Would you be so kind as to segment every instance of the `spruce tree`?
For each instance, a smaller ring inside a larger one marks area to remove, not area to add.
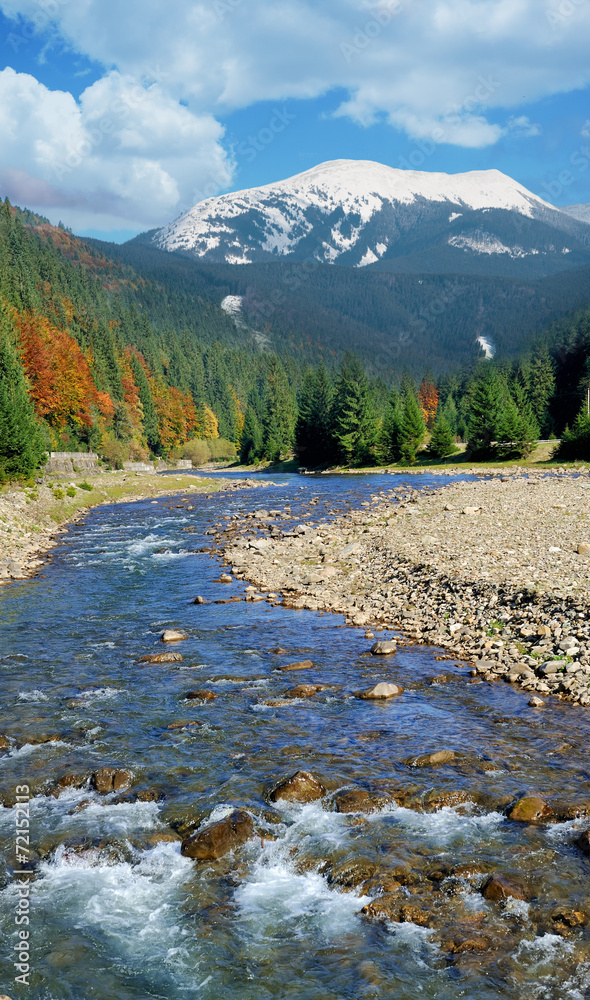
[[[384,463],[398,462],[401,457],[401,432],[403,416],[403,410],[399,393],[394,388],[390,394],[387,411],[384,418],[379,445],[379,460]]]
[[[299,411],[295,435],[297,455],[302,462],[311,466],[319,466],[335,459],[335,449],[332,431],[331,410],[333,395],[333,390],[329,375],[324,365],[320,364],[316,370],[308,370],[305,375],[299,401]]]
[[[567,427],[563,431],[560,444],[556,454],[557,459],[573,460],[578,459],[590,461],[590,416],[587,411],[587,405],[585,401],[571,428]]]
[[[444,410],[438,412],[432,429],[430,442],[428,448],[429,453],[436,458],[444,458],[454,453],[458,450],[455,444],[453,432],[451,427],[447,419]]]
[[[403,407],[403,412],[401,425],[400,446],[401,459],[405,462],[412,464],[416,461],[416,456],[425,436],[426,428],[421,408],[412,389],[406,392]]]
[[[333,424],[335,441],[341,458],[348,464],[368,462],[372,460],[373,450],[377,440],[378,426],[368,379],[360,361],[353,355],[347,353],[341,365],[337,382],[333,408]]]
[[[240,448],[240,462],[247,465],[253,464],[261,459],[263,454],[263,432],[254,407],[253,405],[249,404],[246,410]]]
[[[10,324],[4,311],[0,309],[0,481],[20,477],[30,476],[42,463],[46,448],[43,432],[35,416],[22,365],[15,349],[10,342],[9,333]]]
[[[495,456],[497,438],[500,433],[502,410],[502,385],[495,368],[491,362],[484,362],[476,373],[475,379],[470,392],[470,406],[468,432],[468,449],[474,459],[485,459]]]

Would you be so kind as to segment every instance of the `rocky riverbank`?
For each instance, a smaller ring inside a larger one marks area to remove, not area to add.
[[[510,469],[486,479],[452,483],[441,489],[386,488],[355,511],[320,522],[311,521],[317,500],[311,497],[305,523],[293,523],[290,507],[280,511],[258,511],[257,516],[217,525],[217,540],[234,575],[255,585],[247,597],[293,607],[344,613],[347,623],[374,629],[400,630],[408,640],[442,647],[450,658],[469,662],[475,679],[510,681],[531,692],[533,704],[542,705],[543,694],[590,706],[590,479],[589,475],[517,473]]]
[[[207,493],[257,487],[263,483],[251,479],[229,480],[199,479],[189,475],[161,475],[121,472],[112,472],[85,477],[74,477],[71,482],[35,483],[29,487],[10,487],[0,492],[0,586],[29,577],[37,571],[44,561],[44,555],[54,546],[69,524],[82,519],[90,508],[100,505],[146,499],[162,495]]]

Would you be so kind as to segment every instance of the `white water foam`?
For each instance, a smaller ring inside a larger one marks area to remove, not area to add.
[[[40,690],[36,689],[29,692],[19,692],[18,697],[20,701],[27,702],[46,702],[49,700],[46,694]]]

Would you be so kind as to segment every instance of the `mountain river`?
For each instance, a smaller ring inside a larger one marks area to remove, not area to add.
[[[245,581],[219,582],[220,562],[199,549],[211,542],[207,529],[237,512],[284,508],[313,524],[397,484],[441,487],[447,480],[429,476],[275,476],[268,487],[211,496],[177,496],[97,508],[65,534],[39,577],[0,589],[0,733],[8,736],[0,761],[0,992],[15,1000],[350,1000],[369,998],[441,1000],[583,1000],[590,997],[589,860],[573,842],[590,824],[574,815],[590,799],[589,710],[550,700],[541,711],[528,706],[529,694],[508,684],[475,682],[465,664],[435,662],[438,649],[409,644],[390,657],[367,656],[372,640],[334,615],[272,607],[265,601],[217,603],[245,593]],[[244,846],[212,863],[182,857],[178,835],[238,808],[252,813],[257,833]],[[301,769],[309,771],[327,786],[326,797],[310,804],[273,805],[267,796],[275,783]],[[133,772],[131,788],[101,794],[89,784],[47,794],[56,780],[71,773],[89,775],[108,766]],[[505,813],[510,801],[534,793],[555,802],[559,821],[538,826],[508,821]],[[15,846],[18,793],[30,850],[27,907],[20,906]],[[333,798],[341,790],[362,787],[384,798],[370,814],[336,811]],[[494,871],[524,881],[526,899],[484,899],[481,887]],[[165,628],[185,629],[190,639],[174,645],[183,661],[157,664],[138,663],[140,656],[162,652],[161,634]],[[354,692],[382,680],[400,682],[405,694],[382,703],[359,700]],[[362,909],[395,890],[406,920],[372,919]],[[29,985],[15,982],[19,928],[29,931]],[[286,690],[303,681],[329,685],[313,698],[282,699]],[[442,750],[456,751],[453,761],[417,768],[411,758]],[[307,672],[283,673],[280,666],[311,659]],[[215,692],[215,700],[185,700],[194,688]],[[15,925],[15,913],[28,913],[30,924]]]

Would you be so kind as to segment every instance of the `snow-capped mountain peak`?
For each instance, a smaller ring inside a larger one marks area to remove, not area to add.
[[[207,261],[240,264],[281,259],[308,260],[365,267],[400,255],[407,243],[429,236],[464,253],[475,244],[506,247],[505,234],[498,232],[498,213],[512,213],[514,219],[541,221],[566,232],[579,224],[497,170],[450,174],[404,170],[365,160],[336,160],[326,162],[283,181],[206,199],[152,236],[152,242],[161,249],[189,254]],[[514,244],[516,257],[529,254],[515,231],[509,250]],[[564,248],[551,246],[561,254]]]

